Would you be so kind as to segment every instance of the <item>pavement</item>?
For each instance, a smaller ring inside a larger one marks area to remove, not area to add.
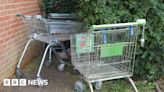
[[[31,86],[19,87],[21,86],[17,87],[4,87],[0,92],[74,92],[73,87],[74,83],[79,80],[79,74],[78,74],[74,72],[71,71],[74,71],[72,67],[68,66],[66,66],[66,68],[63,72],[59,72],[56,67],[57,67],[58,62],[57,60],[53,60],[51,66],[52,67],[46,67],[44,64],[44,66],[41,73],[42,78],[47,79],[48,79],[48,85],[46,86],[41,87],[35,86],[33,86],[29,85]],[[26,79],[32,80],[36,78],[37,71],[41,60],[42,59],[38,57],[36,58],[28,65],[23,69],[23,73],[25,74]]]

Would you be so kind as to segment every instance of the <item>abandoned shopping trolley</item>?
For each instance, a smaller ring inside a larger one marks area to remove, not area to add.
[[[146,20],[142,19],[138,20],[136,21],[138,22],[126,23],[113,24],[97,25],[93,25],[91,28],[90,32],[77,34],[71,36],[71,59],[72,63],[74,66],[81,74],[85,80],[89,85],[91,92],[93,92],[92,82],[93,83],[95,83],[95,89],[101,89],[102,85],[102,81],[110,80],[115,79],[125,78],[129,80],[133,87],[135,92],[139,92],[138,91],[134,83],[130,77],[133,75],[133,71],[135,59],[135,55],[136,49],[137,39],[139,32],[140,28],[143,28],[142,34],[141,45],[143,45],[144,41],[144,25],[146,24]],[[79,92],[83,92],[84,90],[84,85],[81,81],[77,81],[74,86],[75,90]]]
[[[82,23],[74,21],[64,20],[58,20],[46,19],[40,16],[40,15],[31,16],[19,14],[17,15],[20,16],[22,18],[25,25],[28,30],[27,30],[29,38],[28,42],[26,44],[20,59],[17,65],[16,70],[16,76],[20,78],[21,78],[23,73],[22,72],[20,68],[21,64],[23,60],[23,58],[25,54],[28,49],[29,45],[34,41],[38,41],[44,43],[48,44],[47,45],[42,58],[37,74],[37,79],[40,80],[41,80],[41,76],[40,75],[42,69],[43,63],[44,65],[46,55],[49,49],[49,57],[47,62],[46,63],[47,66],[49,66],[51,62],[51,56],[52,50],[51,50],[53,46],[60,44],[61,44],[60,41],[70,40],[69,39],[69,35],[68,33],[74,33],[81,29],[82,25]],[[66,33],[67,34],[56,34],[59,33],[62,32]],[[67,13],[67,17],[69,17],[68,15]]]

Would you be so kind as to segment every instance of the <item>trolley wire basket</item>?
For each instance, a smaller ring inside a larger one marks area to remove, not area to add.
[[[72,63],[75,67],[82,75],[84,78],[90,85],[91,91],[93,91],[93,89],[91,85],[91,83],[96,82],[99,87],[96,86],[95,88],[99,89],[103,81],[122,78],[129,78],[131,81],[130,77],[133,75],[133,71],[135,59],[135,54],[138,35],[140,27],[139,25],[145,25],[146,21],[141,19],[136,22],[132,23],[111,24],[101,25],[93,25],[91,28],[90,32],[86,33],[76,34],[71,37],[71,58]],[[75,88],[78,88],[78,89],[75,90],[79,90],[79,84],[80,83],[76,83]],[[137,92],[135,85],[133,85],[136,92]]]
[[[16,75],[18,78],[22,78],[23,76],[23,74],[21,68],[21,64],[23,63],[23,59],[29,47],[34,41],[38,41],[47,44],[43,54],[39,68],[37,74],[37,80],[42,80],[41,76],[40,75],[41,71],[43,67],[44,61],[47,67],[49,67],[52,60],[52,51],[56,50],[56,47],[59,46],[66,52],[66,50],[64,46],[61,42],[67,40],[69,40],[69,34],[67,33],[75,33],[82,29],[83,27],[83,23],[75,21],[62,20],[46,19],[44,18],[40,15],[29,16],[27,15],[17,14],[18,17],[19,15],[22,19],[24,23],[28,33],[29,39],[26,44],[22,54],[18,62],[16,69]],[[48,57],[48,59],[46,59],[46,55],[49,54]],[[39,84],[38,84],[38,86],[43,86]],[[61,34],[58,34],[59,33]],[[64,33],[66,34],[63,34]]]
[[[20,15],[18,16],[23,16],[22,19],[23,17],[23,21],[27,30],[29,38],[35,37],[38,36],[42,36],[54,34],[58,33],[62,34],[60,33],[64,34],[62,33],[66,34],[70,34],[79,32],[80,30],[84,28],[85,25],[83,25],[85,24],[80,22],[68,20],[60,20],[50,19],[46,19],[38,15],[34,16]]]
[[[37,35],[44,35],[42,34],[47,35],[48,35],[48,32],[47,27],[45,23],[46,23],[46,20],[44,18],[40,18],[29,16],[25,16],[23,19],[24,25],[25,23],[25,29],[26,27],[29,38],[31,38]]]

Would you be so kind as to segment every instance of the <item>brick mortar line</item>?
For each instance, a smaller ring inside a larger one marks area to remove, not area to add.
[[[26,30],[27,29],[22,26],[18,26],[16,27],[15,27],[9,31],[13,30],[20,29],[24,30],[22,29]],[[5,36],[3,39],[6,38]],[[0,45],[1,47],[1,43]]]
[[[0,22],[0,24],[4,24],[2,23],[7,22],[13,21],[19,18],[13,18],[11,19],[6,21]]]
[[[17,63],[17,61],[19,60],[21,53],[20,53],[20,55],[18,56],[18,54],[17,53],[14,53],[10,55],[9,58],[4,59],[6,62],[5,63],[2,63],[2,67],[3,67],[9,64],[14,64]],[[36,51],[38,51],[38,49],[35,49],[35,52],[32,52],[35,47],[33,46],[30,47],[30,50],[28,51],[28,53],[26,53],[26,55],[29,55],[30,52],[30,55],[32,55],[32,56],[35,55]],[[14,62],[14,61],[12,61],[14,56],[15,57],[14,60],[17,60]],[[19,53],[19,52],[22,52],[22,50],[17,51]],[[39,46],[37,44],[34,45]],[[10,53],[10,52],[7,52]],[[32,53],[31,52],[32,52]],[[16,57],[15,56],[16,56]],[[27,57],[26,58],[27,58]],[[11,65],[12,66],[12,65]]]
[[[29,8],[33,8],[35,6],[30,6],[28,7],[22,7],[24,8],[21,7],[13,9],[9,9],[12,10],[16,10]],[[17,14],[15,13],[11,14],[9,14],[5,16],[10,16],[14,14]],[[39,9],[39,7],[38,7],[35,9]],[[1,10],[0,12],[1,14]],[[4,9],[4,11],[5,11],[5,10]],[[3,11],[2,10],[2,12],[3,12]]]
[[[14,30],[18,27],[20,26],[13,27],[13,28],[9,30],[5,30],[5,28],[10,27],[17,24],[22,23],[19,21],[14,23],[13,23],[9,25],[8,25],[0,28],[3,28],[5,31],[5,33],[9,31]],[[20,25],[23,27],[24,25],[25,24]]]
[[[1,10],[0,13],[6,11],[7,12],[11,10],[15,10],[24,8],[28,8],[39,6],[37,5],[30,5],[32,6],[23,7],[13,8],[11,9]],[[40,7],[38,7],[38,8],[39,8]]]
[[[21,36],[18,37],[18,36],[3,43],[6,43],[7,46],[5,47],[8,48],[12,44],[12,45],[15,45],[17,43],[15,40],[17,39],[17,37],[20,38],[22,36],[22,37],[25,37],[21,35]],[[24,41],[26,38],[22,38]],[[24,31],[24,29],[21,30]],[[19,33],[22,33],[22,32],[19,32]],[[12,43],[10,44],[10,43]],[[10,36],[9,36],[10,37]]]
[[[12,5],[15,4],[15,5],[20,4],[30,3],[34,3],[35,2],[39,4],[39,2],[37,1],[29,1],[27,2],[18,2],[7,4],[0,4],[0,6]]]
[[[17,55],[19,54],[12,53],[14,54],[10,54],[8,58],[4,59],[4,60],[9,62],[10,63],[13,56],[15,56],[13,57],[17,56],[16,59],[18,56]],[[4,57],[13,51],[15,50],[10,50],[12,51],[9,51],[5,54],[3,54]],[[22,51],[21,49],[19,50],[17,50],[17,52]],[[21,56],[21,53],[20,54]],[[6,61],[6,63],[7,63],[7,62]],[[2,66],[1,65],[1,67],[2,67]]]
[[[11,55],[7,58],[9,59],[5,59],[8,61],[5,63],[7,65],[11,63],[18,63],[16,62],[19,60],[20,56],[19,57],[17,53],[12,53],[14,54],[9,54]],[[30,46],[29,48],[30,50],[25,54],[28,55],[30,53],[30,56],[32,53],[32,56],[35,55],[36,51],[38,50],[36,48],[35,51],[35,52],[31,52],[32,51],[34,50],[31,50],[35,48],[34,46]],[[13,58],[14,56],[15,58],[13,59],[17,60],[17,61],[14,62],[13,60],[12,62]],[[14,50],[12,50],[7,53],[7,54],[12,52]],[[16,52],[20,52],[21,51],[22,53],[22,50],[20,50]],[[3,66],[5,66],[4,64]],[[21,53],[20,54],[21,56]],[[27,58],[27,57],[26,56],[26,58]],[[30,51],[30,52],[29,52],[29,51]]]
[[[4,48],[5,49],[6,49],[10,47],[12,45],[17,45],[17,42],[13,43],[12,42],[17,39],[15,38],[10,40],[9,40],[6,45],[9,45]],[[18,41],[22,41],[20,42],[29,40],[28,36],[25,37],[21,35],[21,36],[17,38],[24,37],[24,38],[20,40]],[[26,42],[23,42],[23,43],[20,44],[26,44]],[[13,44],[8,44],[11,42]],[[20,31],[20,33],[21,33],[21,32]],[[24,35],[25,35],[25,34],[24,33]],[[19,45],[19,44],[18,43],[18,45]]]
[[[11,61],[9,61],[8,61],[6,65],[6,62],[5,65],[3,66],[8,65],[9,62],[10,64],[11,62],[12,55],[13,56],[18,55],[14,53],[15,54],[10,54],[8,58],[8,59],[5,60],[9,60]],[[14,62],[12,63],[14,64],[16,63]],[[36,45],[38,46],[39,45],[35,44]],[[32,47],[34,48],[33,45]],[[10,53],[9,51],[8,53]],[[19,51],[18,50],[18,52],[19,52]],[[30,51],[30,53],[31,53],[31,52]],[[33,54],[34,56],[34,53]],[[7,55],[7,54],[6,53],[6,55]],[[12,66],[12,65],[11,64],[11,66]]]
[[[33,9],[31,10],[21,12],[24,13],[34,11],[39,9]],[[17,19],[18,18],[11,18],[10,20],[4,21],[0,23],[0,24],[4,22],[9,22],[9,21]],[[13,16],[17,14],[18,13],[12,13],[14,14],[9,14],[9,16]],[[0,27],[3,28],[4,28],[4,27]],[[6,27],[8,26],[4,26]]]
[[[0,11],[4,11],[11,10],[18,9],[15,4],[15,8],[12,8],[1,10]],[[36,3],[37,4],[32,3],[31,4],[30,6],[35,6],[33,5],[40,6]],[[22,7],[24,7],[23,5]],[[30,4],[30,3],[29,2],[29,4]],[[20,5],[21,5],[21,4],[20,3]],[[0,7],[1,7],[1,6],[0,5]],[[25,7],[26,7],[26,6],[25,5]],[[20,7],[19,6],[19,8],[20,8]]]
[[[13,54],[9,54],[10,53],[15,50],[12,50],[5,53],[5,54],[1,55],[7,58],[3,60],[11,60],[11,59],[13,56],[17,56],[17,57],[14,58],[18,58],[18,59],[21,58],[18,56],[19,55],[14,53]],[[22,54],[22,49],[19,50],[17,50],[17,53],[19,53],[21,55]],[[21,51],[21,53],[19,53]],[[6,57],[7,55],[8,57]],[[22,45],[23,46],[23,45]],[[22,48],[23,48],[23,47]],[[9,54],[9,55],[8,54]],[[2,67],[3,67],[3,66]]]

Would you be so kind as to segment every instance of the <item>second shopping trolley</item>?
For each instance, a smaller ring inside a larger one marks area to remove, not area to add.
[[[16,75],[18,78],[22,78],[23,72],[22,74],[21,64],[23,63],[23,59],[29,47],[32,42],[37,41],[41,42],[47,45],[44,51],[40,65],[38,69],[37,76],[36,74],[37,80],[42,80],[42,78],[40,74],[44,63],[46,61],[46,65],[49,66],[52,60],[51,61],[52,48],[57,45],[60,45],[61,43],[61,41],[69,40],[69,33],[74,33],[82,29],[83,27],[81,22],[80,22],[68,20],[70,18],[72,18],[71,15],[67,14],[58,14],[58,16],[66,17],[68,19],[66,20],[62,20],[58,18],[58,20],[52,19],[46,19],[44,18],[40,15],[29,16],[27,15],[17,14],[17,16],[21,17],[24,23],[26,28],[27,28],[27,33],[29,37],[29,39],[26,44],[22,54],[16,67]],[[47,53],[49,55],[48,60],[46,60],[46,57]],[[43,86],[41,85],[37,84],[39,85],[37,86]],[[68,16],[65,16],[66,15]]]
[[[142,19],[138,20],[136,21],[138,22],[125,23],[113,24],[97,25],[93,25],[91,28],[90,32],[77,34],[72,36],[71,39],[71,59],[72,63],[74,66],[81,74],[85,80],[89,85],[91,92],[93,92],[92,82],[93,83],[95,83],[95,88],[99,90],[102,86],[102,82],[108,80],[116,79],[125,78],[129,80],[133,87],[135,92],[139,92],[138,91],[134,83],[130,77],[134,74],[133,73],[135,58],[136,47],[139,31],[142,27],[142,38],[141,40],[143,45],[144,39],[144,25],[146,24],[146,20]],[[79,92],[83,92],[84,91],[84,87],[82,81],[77,81],[75,84],[74,88]]]

